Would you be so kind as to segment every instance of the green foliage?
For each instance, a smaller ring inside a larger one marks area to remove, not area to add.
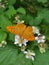
[[[37,48],[36,49],[37,45],[37,42],[36,41],[32,42],[28,42],[28,44],[27,48],[32,49],[30,50],[35,50],[36,54],[35,61],[33,62],[30,60],[25,58],[25,55],[21,52],[20,51],[18,47],[13,44],[14,42],[14,36],[16,36],[7,31],[6,27],[12,25],[14,25],[16,23],[15,16],[19,15],[20,16],[20,20],[24,20],[26,25],[29,26],[27,25],[36,26],[40,28],[40,32],[46,36],[46,44],[48,44],[49,46],[49,1],[47,0],[7,0],[7,2],[9,4],[6,5],[5,2],[3,2],[4,1],[6,1],[6,0],[2,0],[2,2],[3,5],[4,3],[5,7],[6,8],[1,8],[1,4],[0,7],[0,42],[4,40],[6,40],[8,44],[7,43],[7,47],[3,48],[0,48],[0,65],[48,65],[49,63],[49,50],[47,50],[45,54],[40,54]]]
[[[4,32],[0,30],[0,42],[6,40],[7,36],[8,35]]]
[[[9,21],[11,20],[7,20],[9,19],[4,16],[4,15],[0,15],[0,26],[3,31],[6,31],[6,26],[13,24]]]
[[[10,43],[11,44],[6,45],[8,46],[3,49],[4,48],[0,48],[0,64],[3,65],[12,65],[10,64],[15,65],[20,65],[18,64],[23,65],[32,65],[32,61],[31,60],[27,60],[24,55],[24,54],[19,51],[17,47],[16,47]],[[23,59],[22,60],[22,58],[23,58]]]
[[[14,35],[10,33],[9,32],[8,39],[8,40],[13,42],[14,40],[14,36],[16,35]]]
[[[39,2],[46,3],[48,1],[46,0],[36,0]]]
[[[17,47],[10,43],[4,48],[0,48],[0,65],[12,65],[10,64],[14,65],[17,64],[17,65],[21,64],[19,65],[42,65],[40,64],[44,65],[48,65],[49,63],[49,51],[46,51],[48,52],[44,54],[40,54],[38,50],[36,48],[36,55],[35,59],[36,59],[34,62],[30,60],[26,59],[22,52],[19,51]],[[23,59],[22,60],[22,58],[23,58]]]
[[[5,13],[10,19],[15,13],[16,15],[16,11],[13,6],[9,6],[9,8]]]
[[[11,5],[12,5],[17,1],[15,0],[8,0],[8,4]]]
[[[17,12],[21,14],[26,14],[26,12],[24,8],[21,7],[17,9]]]
[[[41,17],[38,19],[42,20],[40,19],[44,19],[44,21],[47,21],[45,23],[49,24],[49,10],[48,9],[44,9],[42,10],[38,13],[38,17]]]
[[[33,62],[34,65],[48,65],[49,63],[49,56],[48,58],[49,54],[49,50],[44,54],[40,54],[39,51],[36,50],[37,54],[36,52],[36,61]]]

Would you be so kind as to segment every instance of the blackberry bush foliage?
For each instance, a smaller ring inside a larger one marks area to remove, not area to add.
[[[48,65],[49,63],[49,0],[0,0],[0,65]]]

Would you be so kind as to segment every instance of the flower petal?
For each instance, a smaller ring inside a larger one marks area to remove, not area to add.
[[[34,61],[34,57],[32,57],[33,62]]]
[[[19,35],[15,35],[15,39],[19,39],[21,37]]]
[[[35,56],[35,53],[30,53],[34,56]]]
[[[33,30],[33,34],[34,33],[38,34],[39,33],[39,29],[37,27],[33,26],[32,25]]]
[[[24,50],[24,54],[27,54],[29,52],[25,51]]]
[[[24,43],[22,43],[26,46],[28,44]]]
[[[42,36],[43,39],[45,39],[45,36]]]
[[[44,42],[46,41],[42,39],[41,42],[45,43]]]
[[[35,40],[38,40],[38,37],[35,37]]]
[[[42,42],[40,41],[42,40],[38,40],[38,43]]]
[[[17,42],[14,42],[14,44],[18,44],[18,40]]]
[[[20,48],[22,45],[20,42],[19,44]]]
[[[28,40],[24,39],[24,42],[28,42]]]
[[[2,44],[0,44],[0,47],[2,47]]]
[[[26,58],[29,58],[28,54],[27,56],[26,54]]]

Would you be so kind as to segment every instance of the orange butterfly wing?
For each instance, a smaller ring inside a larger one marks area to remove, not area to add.
[[[29,41],[33,41],[34,39],[34,34],[32,32],[32,27],[30,26],[26,27],[26,25],[21,23],[19,23],[14,26],[7,26],[7,30],[12,33],[15,34],[19,35],[25,39],[27,39]]]
[[[21,36],[26,28],[26,25],[21,23],[19,23],[14,26],[7,26],[7,30],[12,33],[15,34],[17,34]]]
[[[33,33],[32,32],[32,27],[30,26],[28,26],[22,35],[23,38],[28,40],[29,41],[33,41],[35,38]]]

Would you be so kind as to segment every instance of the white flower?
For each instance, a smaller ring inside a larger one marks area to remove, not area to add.
[[[32,59],[34,62],[34,59],[35,53],[30,51],[29,49],[28,51],[24,51],[24,54],[26,54],[26,58]]]
[[[18,21],[20,17],[19,16],[18,14],[15,18],[16,21]]]
[[[40,43],[39,49],[41,53],[45,53],[46,52],[45,47],[46,49],[46,46],[43,42],[41,45]]]
[[[19,19],[17,22],[18,23],[24,23],[24,20],[20,21]]]
[[[5,8],[5,5],[1,3],[0,4],[0,8]]]
[[[22,38],[18,35],[15,35],[15,40],[14,44],[18,44],[19,46],[26,45],[24,46],[28,45],[26,43],[29,41],[27,40]]]
[[[18,23],[24,23],[24,20],[21,21],[19,16],[17,15],[15,18],[15,19],[17,22]]]
[[[20,50],[21,48],[21,51],[25,51],[26,47],[27,46],[22,45],[24,46],[21,46]]]
[[[2,47],[2,44],[0,42],[0,47]]]
[[[22,20],[21,23],[24,23],[24,20]]]
[[[39,36],[35,37],[35,40],[39,41],[37,42],[40,43],[44,43],[45,41],[45,36],[43,35],[44,36],[41,35],[37,35]]]
[[[40,52],[41,53],[45,53],[46,52],[45,48],[39,48]]]
[[[8,43],[6,41],[2,41],[0,44],[0,47],[6,47],[4,46]]]
[[[5,8],[5,5],[3,3],[2,8]]]
[[[39,34],[39,29],[37,27],[33,26],[32,27],[34,35],[35,33],[38,34]]]

